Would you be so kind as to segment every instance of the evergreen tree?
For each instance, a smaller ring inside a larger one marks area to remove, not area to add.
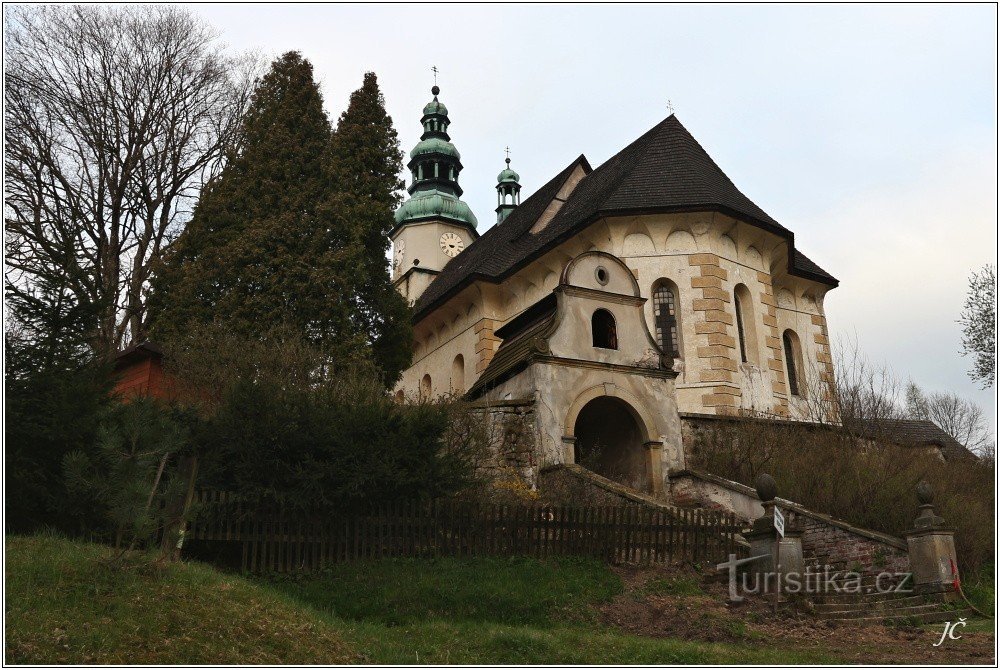
[[[45,525],[71,532],[78,530],[66,513],[72,508],[77,519],[86,522],[86,508],[69,498],[63,484],[61,465],[64,455],[70,451],[87,449],[95,438],[101,417],[108,403],[109,371],[106,362],[96,358],[90,345],[102,310],[99,305],[81,303],[68,287],[70,279],[54,273],[38,279],[30,290],[7,290],[8,321],[4,339],[5,359],[5,497],[7,532],[27,532]]]
[[[311,64],[296,52],[288,52],[274,62],[255,90],[248,112],[221,176],[205,188],[192,218],[155,274],[150,307],[154,314],[153,337],[166,340],[192,326],[223,318],[237,333],[254,334],[276,322],[304,327],[314,306],[309,290],[310,260],[307,253],[320,229],[316,222],[316,204],[323,201],[330,186],[324,168],[331,131]]]
[[[277,60],[256,91],[240,136],[240,144],[219,179],[206,189],[192,219],[159,270],[153,285],[154,337],[169,343],[187,331],[220,320],[237,336],[259,336],[277,327],[299,331],[307,342],[324,353],[332,371],[346,367],[373,367],[386,385],[393,384],[409,361],[411,332],[408,307],[390,283],[386,253],[394,210],[399,201],[401,158],[398,141],[373,74],[366,75],[364,88],[354,93],[335,133],[331,133],[310,64],[295,52]]]
[[[400,203],[403,184],[399,177],[403,166],[398,137],[388,114],[374,72],[365,73],[362,87],[351,95],[348,108],[340,117],[330,145],[330,175],[336,191],[325,204],[324,213],[332,222],[341,246],[352,259],[350,276],[354,327],[370,346],[381,378],[390,387],[410,362],[412,351],[411,312],[405,300],[391,284],[387,255],[390,233],[395,224],[393,213]]]

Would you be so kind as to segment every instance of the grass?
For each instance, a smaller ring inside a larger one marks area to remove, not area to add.
[[[605,623],[597,609],[611,602],[628,605],[638,589],[652,598],[679,599],[692,617],[719,614],[700,611],[702,599],[710,598],[695,578],[683,574],[655,577],[626,589],[618,575],[602,563],[584,560],[474,559],[388,560],[338,565],[324,573],[302,578],[275,577],[251,579],[225,574],[195,562],[158,567],[149,556],[135,555],[123,566],[113,563],[109,548],[47,536],[7,537],[7,633],[5,659],[8,663],[57,664],[327,664],[350,663],[411,664],[818,664],[858,662],[858,651],[831,638],[830,643],[803,648],[795,642],[747,633],[745,619],[727,619],[719,623],[741,627],[727,643],[646,636]]]
[[[296,579],[278,577],[268,581],[272,587],[329,616],[348,620],[373,622],[389,626],[412,624],[445,617],[464,621],[548,627],[553,621],[586,618],[587,604],[606,601],[623,590],[620,579],[597,561],[576,559],[542,561],[520,558],[488,558],[466,559],[443,558],[439,559],[395,559],[339,564],[318,575]]]
[[[968,599],[977,609],[986,614],[992,614],[995,606],[996,587],[992,566],[987,566],[971,578],[966,578],[962,583],[962,589]]]
[[[594,605],[604,604],[623,591],[622,580],[601,562],[579,559],[551,559],[547,560],[486,558],[468,559],[445,558],[433,560],[394,559],[337,565],[318,575],[298,578],[274,577],[261,581],[335,622],[345,639],[378,664],[599,664],[821,663],[837,661],[837,657],[823,652],[768,648],[752,649],[740,645],[642,637],[599,625]],[[688,576],[650,580],[643,588],[656,595],[705,595],[696,581]]]
[[[177,564],[159,568],[146,556],[133,556],[125,565],[114,562],[112,550],[99,545],[79,543],[51,536],[7,537],[6,542],[6,663],[56,664],[195,664],[349,663],[363,660],[346,645],[336,628],[313,612],[299,606],[280,593],[197,564]]]

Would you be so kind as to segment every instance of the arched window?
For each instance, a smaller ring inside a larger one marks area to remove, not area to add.
[[[734,291],[734,301],[740,358],[742,362],[758,364],[758,348],[752,299],[748,288],[743,284],[738,284]]]
[[[426,400],[430,399],[431,395],[432,387],[432,382],[431,378],[429,374],[425,374],[422,379],[420,385],[420,395],[421,399]]]
[[[609,311],[603,309],[599,309],[592,315],[592,324],[593,346],[598,348],[611,349],[618,349],[618,343],[615,319]]]
[[[653,307],[656,338],[662,349],[674,358],[681,358],[679,312],[679,293],[673,283],[665,279],[660,279],[653,287]]]
[[[400,389],[395,393],[394,397],[395,403],[402,404],[405,400],[405,396],[404,391]]]
[[[788,381],[788,388],[790,395],[799,397],[803,396],[803,385],[801,382],[802,363],[801,350],[797,335],[791,330],[785,330],[783,334],[783,343]]]
[[[460,354],[454,358],[452,365],[451,378],[451,389],[453,393],[460,394],[464,392],[464,356]]]

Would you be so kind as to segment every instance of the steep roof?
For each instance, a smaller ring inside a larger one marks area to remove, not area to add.
[[[585,157],[581,155],[510,214],[449,263],[417,302],[415,318],[419,319],[474,279],[500,281],[602,216],[668,212],[719,211],[786,238],[790,248],[789,273],[833,286],[838,284],[836,279],[795,249],[793,234],[741,193],[675,116],[671,115],[630,144],[595,170],[591,169]],[[586,174],[550,222],[536,233],[528,232],[579,165]]]
[[[893,419],[879,425],[884,434],[890,436],[892,440],[904,446],[939,446],[944,457],[949,460],[957,458],[976,458],[972,452],[934,422],[930,420]]]

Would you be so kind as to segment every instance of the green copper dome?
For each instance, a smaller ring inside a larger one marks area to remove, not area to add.
[[[499,174],[497,178],[498,183],[519,183],[519,175],[514,171],[508,167]]]
[[[410,159],[407,166],[411,172],[412,180],[407,190],[412,195],[394,214],[398,226],[413,221],[439,218],[466,224],[474,230],[478,222],[468,205],[461,200],[462,190],[457,180],[462,168],[460,153],[451,141],[448,131],[450,123],[446,106],[436,98],[440,90],[435,84],[431,91],[435,98],[424,107],[421,123],[424,131],[419,141],[410,153]]]
[[[423,108],[423,112],[424,116],[433,115],[439,115],[448,116],[448,109],[443,103],[439,102],[436,97]]]
[[[475,228],[478,222],[474,214],[466,203],[450,193],[434,190],[417,192],[398,209],[395,214],[395,219],[398,225],[406,222],[439,217],[468,224]]]
[[[410,158],[416,158],[418,155],[434,153],[442,154],[453,157],[460,160],[460,154],[454,145],[450,142],[438,137],[430,137],[419,142],[410,153]]]

